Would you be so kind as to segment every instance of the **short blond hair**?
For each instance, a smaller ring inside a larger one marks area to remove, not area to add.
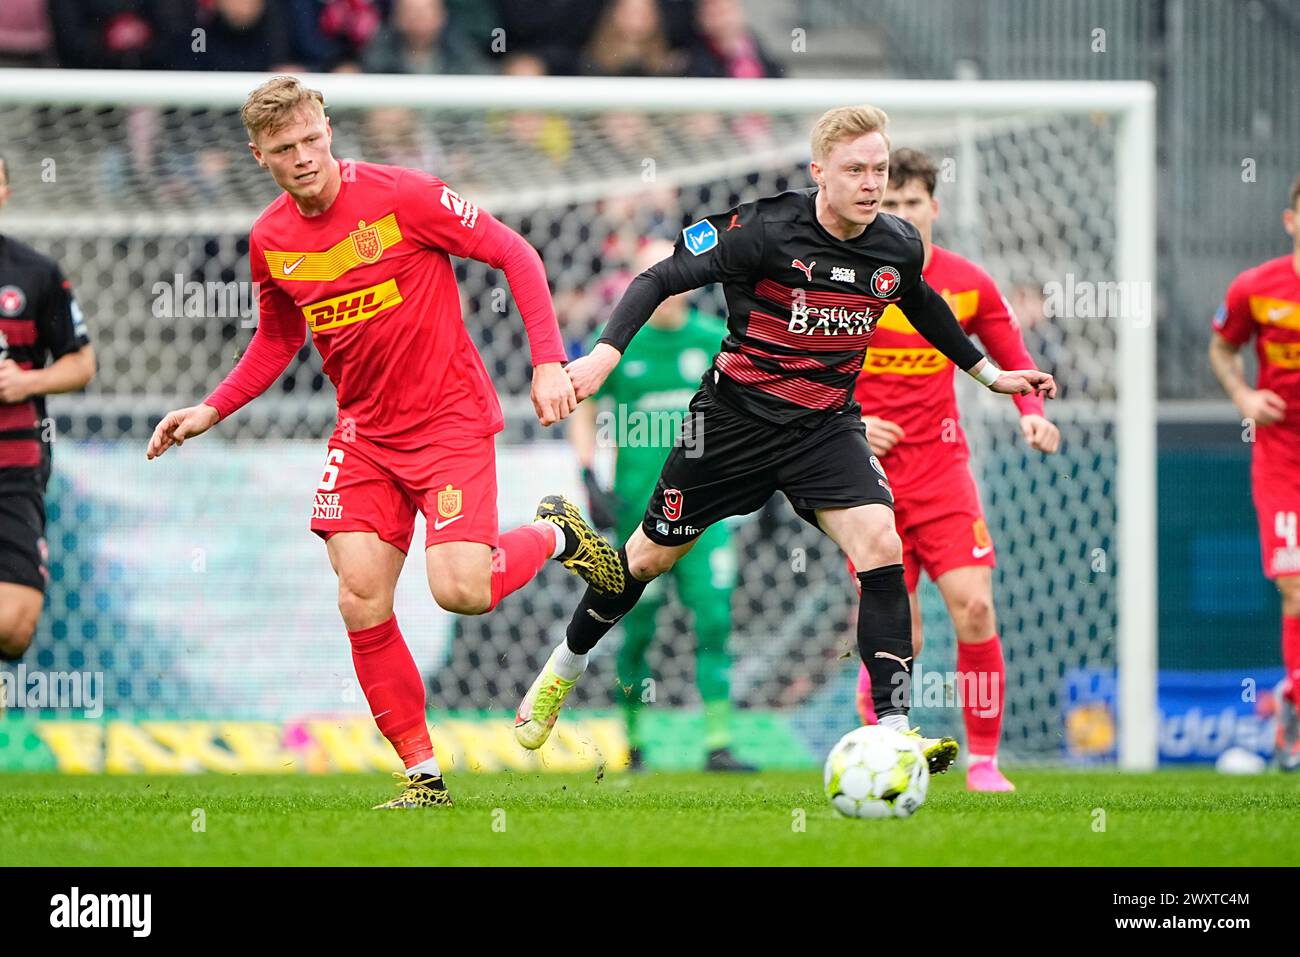
[[[814,125],[811,135],[811,158],[818,163],[824,162],[834,144],[845,139],[851,139],[874,132],[879,132],[885,140],[886,148],[890,148],[889,136],[884,132],[889,120],[884,110],[868,105],[860,105],[834,108],[825,112]]]
[[[320,91],[306,88],[296,77],[283,75],[274,77],[253,90],[248,96],[240,111],[241,119],[250,139],[255,143],[261,134],[272,134],[287,126],[299,109],[305,106],[324,117],[324,96]]]

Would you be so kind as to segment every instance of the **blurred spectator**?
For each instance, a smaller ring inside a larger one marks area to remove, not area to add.
[[[49,18],[53,29],[55,49],[61,66],[69,68],[96,69],[156,69],[168,67],[179,36],[193,20],[193,0],[49,0]],[[4,7],[8,8],[11,0],[4,0]]]
[[[698,35],[695,45],[691,48],[686,72],[689,76],[746,78],[779,77],[784,73],[783,66],[766,54],[748,25],[741,0],[699,0],[696,10],[696,26]]]
[[[53,35],[49,21],[46,0],[5,0],[0,6],[0,67],[27,67],[53,65]]]
[[[499,39],[505,42],[506,38],[503,34],[494,35],[494,31],[505,29],[503,19],[497,0],[444,0],[449,20],[455,27],[458,36],[466,38],[472,48],[483,56],[491,68],[495,67],[495,59],[526,47],[507,43],[504,50],[499,43],[496,50],[492,50],[493,42]]]
[[[504,134],[514,143],[509,149],[501,151],[515,157],[522,155],[522,163],[526,166],[544,164],[554,169],[562,166],[568,161],[572,147],[572,133],[567,120],[561,115],[536,111],[514,111],[489,118],[489,133],[494,137]],[[502,64],[502,73],[509,76],[522,77],[543,76],[547,74],[547,65],[541,57],[535,54],[522,52],[509,55]]]
[[[177,66],[192,69],[218,71],[299,72],[302,67],[293,60],[294,49],[289,34],[288,8],[281,3],[264,0],[214,0],[199,17],[199,25],[202,30],[201,43],[191,43],[188,36]]]
[[[363,121],[363,146],[361,155],[371,162],[421,169],[442,176],[446,175],[444,159],[436,139],[430,130],[420,124],[416,111],[403,107],[379,107],[368,110]]]
[[[403,74],[475,74],[489,72],[489,65],[485,57],[475,50],[469,39],[458,32],[454,24],[449,23],[443,0],[395,0],[391,19],[379,31],[364,53],[362,63],[367,72]]]
[[[505,31],[507,54],[523,50],[533,51],[546,62],[549,74],[572,75],[579,72],[581,51],[587,46],[606,0],[550,0],[542,4],[534,0],[498,0],[502,26]]]
[[[308,0],[307,5],[318,10],[313,27],[328,49],[326,68],[342,72],[352,72],[359,67],[365,50],[374,41],[380,30],[388,11],[388,0]],[[294,0],[301,5],[304,0]]]
[[[661,13],[655,0],[612,0],[603,13],[583,53],[582,64],[583,72],[593,75],[610,76],[660,76],[681,74],[685,66],[685,58],[682,52],[670,49]]]

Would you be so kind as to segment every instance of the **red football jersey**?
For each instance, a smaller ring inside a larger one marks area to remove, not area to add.
[[[896,305],[888,306],[878,323],[854,391],[864,413],[896,423],[905,431],[901,443],[911,444],[938,441],[942,436],[945,420],[959,421],[954,385],[955,366],[916,331]],[[926,283],[941,294],[968,335],[977,336],[993,361],[1003,369],[1031,369],[1036,367],[1025,346],[1017,320],[989,274],[960,255],[935,245],[928,265],[922,270]],[[1035,395],[1014,397],[1021,414],[1043,414],[1043,399]]]
[[[527,325],[534,364],[563,361],[565,356],[539,262],[518,236],[435,177],[412,168],[345,162],[340,192],[328,209],[318,216],[304,216],[286,192],[270,204],[249,233],[252,276],[259,284],[259,328],[246,358],[208,400],[224,417],[273,382],[287,363],[285,343],[296,350],[309,327],[326,374],[337,390],[339,424],[376,443],[406,450],[455,435],[484,436],[500,431],[504,424],[496,392],[462,320],[460,297],[450,256],[474,258],[505,268],[509,278],[537,280],[527,303],[514,288]],[[533,262],[513,258],[523,248]]]
[[[1214,317],[1214,329],[1229,342],[1241,347],[1254,336],[1258,361],[1257,388],[1273,390],[1286,402],[1288,407],[1284,420],[1273,426],[1260,426],[1257,438],[1262,443],[1277,439],[1284,440],[1278,449],[1290,448],[1293,458],[1300,459],[1300,278],[1292,257],[1288,255],[1265,262],[1238,275],[1229,287],[1224,301]]]

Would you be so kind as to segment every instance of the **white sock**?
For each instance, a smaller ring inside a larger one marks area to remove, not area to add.
[[[969,756],[969,764],[973,766],[974,765],[986,761],[991,762],[996,768],[997,764],[996,755],[979,755],[972,752]]]
[[[558,558],[564,548],[566,540],[564,531],[555,524],[545,520],[536,520],[533,525],[543,530],[549,529],[553,532],[555,543],[551,556],[552,559]]]
[[[587,653],[577,654],[568,649],[567,641],[562,641],[551,657],[551,667],[560,677],[566,680],[574,680],[581,676],[587,667],[588,657]]]
[[[910,729],[907,715],[896,713],[879,718],[878,723],[882,726],[894,731],[902,733],[907,733]]]
[[[413,778],[419,774],[424,774],[436,776],[441,776],[441,769],[435,757],[430,758],[406,769],[407,778]]]

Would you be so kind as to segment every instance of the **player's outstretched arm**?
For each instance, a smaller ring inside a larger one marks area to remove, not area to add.
[[[695,288],[705,283],[696,281],[684,270],[676,268],[675,255],[657,263],[635,277],[616,306],[598,342],[588,354],[570,362],[566,370],[580,402],[597,393],[617,365],[636,334],[660,305],[672,295]]]
[[[676,241],[672,255],[651,266],[634,278],[615,308],[596,346],[589,355],[569,364],[568,370],[580,400],[594,394],[619,361],[634,337],[660,305],[670,297],[713,283],[743,279],[751,275],[761,262],[763,243],[763,225],[754,203],[739,206],[729,214],[707,217],[684,229]]]
[[[201,404],[169,412],[157,426],[147,446],[146,455],[151,460],[161,455],[169,448],[203,433],[265,391],[275,382],[293,360],[306,338],[305,319],[286,294],[259,275],[259,268],[255,259],[253,275],[260,280],[259,324],[244,355],[222,382]]]

